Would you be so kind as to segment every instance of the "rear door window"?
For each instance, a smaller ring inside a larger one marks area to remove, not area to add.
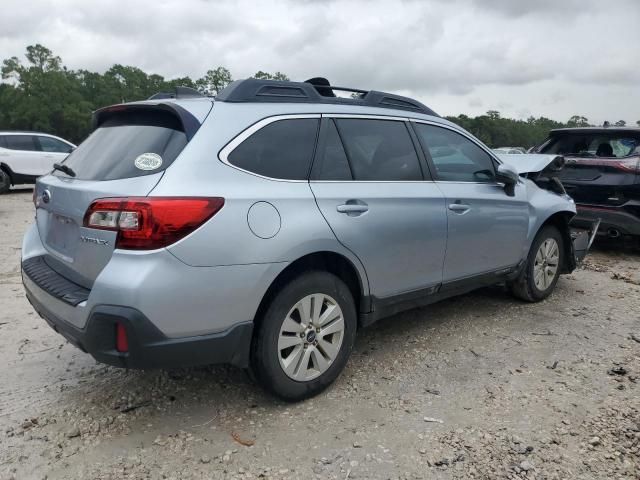
[[[344,145],[354,179],[362,181],[417,181],[423,178],[418,156],[405,123],[401,121],[366,119],[340,119],[335,120],[340,137]]]
[[[69,145],[61,141],[54,138],[42,136],[37,136],[40,146],[41,150],[45,152],[60,153],[70,153],[72,149]]]
[[[110,180],[137,177],[156,173],[165,169],[173,162],[188,143],[187,137],[178,118],[165,110],[123,112],[113,115],[104,122],[76,149],[63,162],[76,173],[76,178],[84,180]],[[55,170],[54,175],[66,176]]]
[[[270,123],[254,133],[241,143],[228,155],[227,159],[230,164],[247,171],[263,176],[276,179],[301,180],[307,180],[316,141],[319,119],[311,118],[309,119],[288,119],[278,120]]]
[[[36,141],[35,137],[31,135],[9,135],[5,137],[7,146],[6,148],[14,150],[29,151],[39,151],[39,146]]]
[[[423,148],[428,151],[437,173],[437,178],[442,181],[491,183],[495,181],[495,171],[492,157],[484,150],[473,142],[462,135],[449,129],[421,123],[416,123],[415,128]]]

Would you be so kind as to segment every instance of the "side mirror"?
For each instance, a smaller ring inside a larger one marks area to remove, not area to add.
[[[515,193],[515,186],[519,180],[519,174],[514,168],[509,165],[505,164],[500,164],[498,167],[496,177],[497,181],[505,184],[505,190],[508,195],[512,197]]]

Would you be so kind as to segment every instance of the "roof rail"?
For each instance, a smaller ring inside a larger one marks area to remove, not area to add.
[[[174,98],[174,99],[195,98],[201,98],[206,97],[202,93],[190,87],[180,86],[176,86],[174,92],[159,92],[155,94],[148,98],[148,100],[156,100]]]
[[[230,84],[216,96],[216,100],[234,103],[247,103],[251,102],[272,103],[312,103],[354,105],[405,110],[434,116],[438,116],[433,110],[416,100],[402,96],[373,90],[369,91],[353,88],[332,86],[326,78],[316,77],[303,82],[255,79],[253,78],[235,81]],[[334,91],[343,91],[355,93],[351,98],[337,97]]]

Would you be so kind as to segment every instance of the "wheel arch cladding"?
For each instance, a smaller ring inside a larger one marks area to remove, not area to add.
[[[574,216],[574,212],[568,211],[558,211],[547,218],[542,224],[536,233],[540,232],[544,227],[550,225],[556,227],[559,231],[563,239],[563,245],[564,261],[561,269],[561,273],[570,273],[575,269],[576,265],[572,239],[569,224],[571,220]]]
[[[325,271],[333,274],[345,282],[353,297],[357,312],[366,311],[366,300],[363,295],[363,280],[360,276],[356,268],[351,261],[344,256],[338,253],[327,251],[322,251],[309,254],[299,258],[288,265],[273,281],[267,290],[260,303],[255,317],[254,322],[260,321],[261,318],[271,301],[284,285],[299,275],[307,271]]]

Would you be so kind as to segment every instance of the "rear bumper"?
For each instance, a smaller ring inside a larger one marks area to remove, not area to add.
[[[620,206],[610,206],[579,204],[577,206],[577,215],[572,221],[572,225],[582,227],[586,227],[595,220],[600,219],[601,223],[599,233],[602,234],[615,230],[622,235],[631,235],[640,236],[640,201],[630,201]]]
[[[81,350],[92,355],[97,361],[119,367],[139,369],[170,368],[226,363],[244,367],[248,365],[253,323],[250,321],[239,323],[221,332],[211,334],[173,338],[169,338],[162,332],[143,314],[139,310],[127,307],[110,305],[97,305],[92,308],[82,329],[60,316],[61,309],[49,308],[63,303],[54,291],[42,289],[23,269],[23,280],[27,298],[38,313],[52,328]],[[125,329],[128,342],[128,352],[120,352],[116,350],[116,326],[119,322]]]

